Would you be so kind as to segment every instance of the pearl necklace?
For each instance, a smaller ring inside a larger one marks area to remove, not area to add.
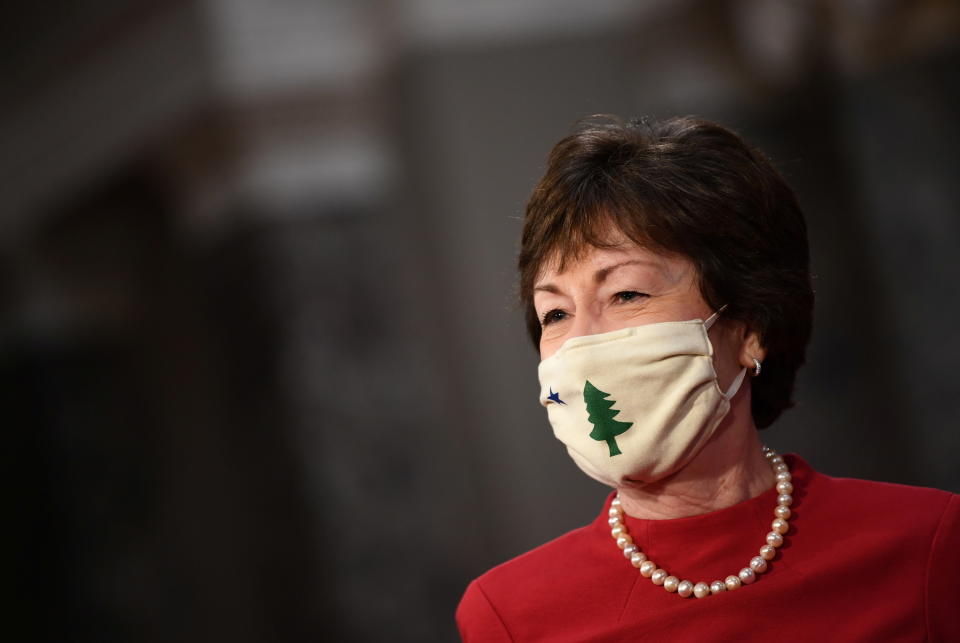
[[[765,445],[762,452],[774,470],[778,495],[771,531],[766,535],[766,544],[759,549],[759,555],[752,558],[747,566],[740,570],[738,574],[728,576],[723,580],[715,580],[709,584],[702,581],[695,584],[689,580],[680,580],[650,560],[634,543],[623,521],[623,513],[619,492],[612,502],[609,512],[609,522],[612,536],[624,555],[643,577],[650,578],[654,585],[663,586],[665,590],[685,598],[691,596],[702,598],[753,583],[758,575],[768,570],[768,563],[776,554],[776,549],[780,547],[789,528],[788,520],[791,512],[793,486],[789,469],[781,456]]]

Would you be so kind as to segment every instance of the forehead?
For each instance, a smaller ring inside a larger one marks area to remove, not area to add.
[[[681,255],[637,244],[622,237],[611,241],[609,246],[600,247],[590,246],[580,247],[576,253],[565,255],[556,252],[545,261],[535,281],[537,286],[559,279],[572,278],[586,278],[601,274],[608,269],[625,263],[641,269],[650,270],[672,282],[680,281],[692,272],[693,266],[689,260]]]

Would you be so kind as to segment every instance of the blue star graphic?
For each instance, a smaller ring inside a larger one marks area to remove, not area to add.
[[[550,390],[550,394],[548,397],[549,400],[565,405],[566,403],[562,401],[559,397],[559,392],[553,392],[551,386]]]

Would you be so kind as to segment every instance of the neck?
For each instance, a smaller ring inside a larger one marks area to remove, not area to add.
[[[618,489],[624,511],[627,515],[644,519],[671,519],[703,514],[725,508],[759,495],[774,485],[774,475],[769,464],[761,451],[761,445],[750,411],[749,386],[732,400],[731,409],[708,442],[692,461],[675,474],[656,482]]]

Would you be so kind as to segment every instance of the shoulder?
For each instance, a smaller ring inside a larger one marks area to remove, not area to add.
[[[514,641],[518,631],[517,614],[523,614],[523,621],[548,595],[551,584],[562,580],[558,571],[566,567],[565,562],[576,558],[578,553],[589,539],[588,526],[573,531],[493,568],[471,582],[467,588],[456,610],[456,619],[462,640],[468,643],[475,641],[493,642],[500,641]]]
[[[960,604],[960,586],[955,582],[960,569],[960,495],[936,489],[861,480],[828,478],[825,485],[833,494],[828,502],[833,505],[831,518],[834,525],[855,524],[858,546],[882,555],[874,557],[898,569],[898,580],[902,582],[915,578],[922,611],[916,615],[922,619],[927,641],[960,641],[960,619],[956,619],[956,606]]]
[[[807,529],[812,541],[824,547],[838,543],[841,537],[847,535],[855,537],[860,546],[889,553],[902,559],[908,546],[914,563],[919,564],[924,553],[929,551],[949,514],[957,508],[958,496],[943,490],[892,483],[831,476],[815,472],[800,460],[796,469],[792,525]]]
[[[518,637],[523,638],[544,627],[556,628],[581,622],[597,610],[584,597],[614,595],[621,592],[629,592],[637,576],[632,567],[616,556],[610,556],[612,544],[606,519],[607,498],[603,513],[590,524],[571,531],[547,543],[494,567],[470,583],[457,609],[456,617],[463,640],[512,640]]]
[[[535,593],[539,590],[577,582],[579,577],[589,575],[594,566],[603,559],[609,560],[609,547],[600,549],[599,544],[609,545],[609,537],[595,522],[569,532],[555,539],[494,567],[476,579],[475,583],[480,586],[487,595],[494,599],[505,594],[515,594],[521,592]]]
[[[835,515],[860,516],[873,516],[887,523],[888,528],[903,527],[914,531],[922,524],[933,526],[939,522],[952,503],[956,503],[958,497],[952,493],[938,489],[885,482],[831,476],[819,473],[812,473],[807,485],[811,501],[809,509],[818,508]],[[796,495],[799,507],[804,504],[806,493],[801,489]]]
[[[955,494],[938,489],[854,478],[832,476],[815,470],[802,458],[793,453],[785,456],[789,464],[795,488],[793,493],[795,504],[792,508],[806,513],[811,512],[830,515],[847,513],[848,517],[861,516],[875,516],[888,520],[894,516],[911,517],[924,517],[928,520],[938,518]]]
[[[805,492],[799,484],[796,494],[796,511],[797,543],[810,543],[809,558],[811,565],[816,558],[828,561],[834,571],[846,572],[851,577],[873,576],[886,578],[887,584],[899,584],[902,600],[915,593],[928,641],[960,640],[960,620],[955,617],[956,605],[960,603],[960,588],[955,579],[960,570],[960,495],[937,489],[874,481],[835,477],[814,472],[801,460],[797,469],[806,472]],[[855,538],[855,552],[844,544],[852,541],[847,536]]]

